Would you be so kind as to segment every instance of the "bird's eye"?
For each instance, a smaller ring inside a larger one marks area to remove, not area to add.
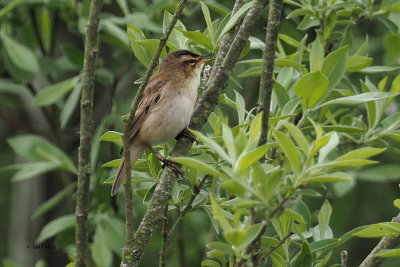
[[[195,65],[196,63],[197,62],[193,59],[190,59],[189,62],[191,65]]]

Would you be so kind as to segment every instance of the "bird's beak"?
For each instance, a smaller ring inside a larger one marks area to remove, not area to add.
[[[212,54],[208,54],[204,55],[201,55],[200,60],[199,58],[198,63],[204,63],[214,60],[212,59],[204,59],[207,57],[212,56]]]

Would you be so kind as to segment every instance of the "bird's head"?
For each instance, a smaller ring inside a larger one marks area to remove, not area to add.
[[[159,72],[161,71],[165,73],[172,75],[183,75],[186,77],[195,76],[199,76],[204,63],[212,60],[206,58],[210,55],[199,55],[187,50],[178,50],[169,54],[163,58],[159,68]]]

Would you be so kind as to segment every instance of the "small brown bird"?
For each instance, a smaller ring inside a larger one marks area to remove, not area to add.
[[[177,50],[162,59],[158,72],[152,75],[140,101],[135,116],[133,126],[131,130],[131,148],[130,155],[132,166],[143,153],[147,146],[154,151],[159,159],[166,165],[172,169],[179,172],[177,164],[163,158],[152,146],[152,145],[164,142],[173,138],[181,133],[190,138],[190,132],[187,131],[187,127],[190,121],[198,94],[197,90],[200,82],[200,77],[202,66],[210,59],[205,59],[208,55],[201,56],[187,50]],[[123,157],[111,190],[111,196],[116,195],[119,187],[125,177],[123,169],[125,160]]]

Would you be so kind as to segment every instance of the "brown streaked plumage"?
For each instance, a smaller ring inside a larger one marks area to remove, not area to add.
[[[177,50],[162,59],[158,72],[152,75],[140,101],[136,112],[133,125],[131,131],[131,160],[132,166],[143,153],[146,147],[167,141],[175,137],[187,127],[193,112],[194,106],[197,99],[197,89],[200,82],[200,77],[202,66],[209,60],[204,60],[205,56],[201,56],[187,50]],[[123,169],[125,159],[123,158],[118,170],[111,191],[112,196],[116,195],[119,187],[124,178]]]

